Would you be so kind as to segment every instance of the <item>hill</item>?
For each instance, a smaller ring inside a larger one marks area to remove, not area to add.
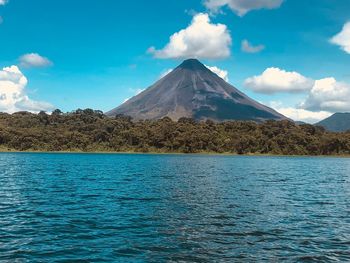
[[[339,132],[347,131],[350,130],[350,113],[335,113],[335,114],[316,124],[316,125],[321,126],[330,131]]]

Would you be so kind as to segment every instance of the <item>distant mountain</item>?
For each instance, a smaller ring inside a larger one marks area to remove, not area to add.
[[[159,119],[167,116],[174,120],[177,120],[182,117],[190,117],[199,120],[203,120],[210,119],[215,121],[238,120],[250,120],[260,122],[267,120],[281,120],[287,118],[274,110],[255,101],[225,81],[206,67],[196,59],[190,59],[185,61],[170,73],[158,81],[153,85],[138,95],[130,99],[120,106],[106,113],[106,115],[112,117],[118,114],[128,115],[135,119]]]
[[[350,130],[350,113],[335,113],[335,114],[324,120],[316,124],[317,126],[321,126],[330,131],[339,132]]]

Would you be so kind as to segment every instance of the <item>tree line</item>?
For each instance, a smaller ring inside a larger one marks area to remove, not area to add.
[[[94,152],[146,152],[173,153],[216,153],[249,154],[300,155],[350,155],[350,132],[338,133],[327,132],[324,128],[306,124],[299,125],[290,121],[267,121],[263,123],[258,123],[246,121],[232,121],[217,123],[210,120],[198,122],[190,118],[182,118],[177,121],[173,121],[168,117],[158,120],[148,120],[134,121],[128,116],[117,115],[113,118],[106,117],[103,112],[90,109],[78,110],[66,114],[57,109],[49,115],[44,112],[37,114],[26,112],[20,112],[12,114],[0,113],[0,150],[5,151],[71,151]]]

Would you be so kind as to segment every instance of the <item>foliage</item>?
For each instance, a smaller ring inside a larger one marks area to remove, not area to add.
[[[167,117],[159,120],[132,121],[130,117],[118,115],[114,118],[108,118],[102,112],[89,109],[79,110],[69,113],[63,113],[59,110],[55,110],[51,115],[45,113],[33,114],[26,112],[20,112],[13,114],[0,113],[0,149],[20,151],[79,151],[90,152],[94,151],[113,152],[143,152],[212,153],[253,154],[302,155],[350,155],[350,132],[342,133],[334,133],[328,132],[323,128],[306,124],[298,125],[289,121],[269,121],[260,124],[252,122],[233,121],[220,123],[214,123],[213,121],[197,122],[189,118],[182,118],[176,122]]]

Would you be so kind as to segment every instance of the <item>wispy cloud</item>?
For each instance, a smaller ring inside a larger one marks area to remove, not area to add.
[[[22,55],[19,59],[20,63],[20,66],[28,68],[39,67],[45,67],[52,66],[53,64],[49,59],[40,55],[36,53],[28,53],[30,54],[26,54]]]
[[[141,93],[146,89],[136,88],[138,89],[131,89],[129,90],[133,93],[133,97],[139,95]],[[124,103],[131,99],[132,97],[131,97],[124,99],[123,102]]]
[[[221,69],[216,66],[211,66],[205,65],[206,67],[214,73],[216,74],[227,82],[229,81],[228,75],[228,71]],[[168,70],[164,70],[160,75],[159,79],[160,79],[166,76],[174,70],[172,69],[166,69]]]
[[[245,15],[249,12],[253,10],[264,9],[272,9],[279,8],[283,2],[285,0],[205,0],[204,4],[210,11],[215,13],[219,11],[222,7],[227,6],[234,12],[238,15],[240,16],[244,16]]]
[[[260,45],[255,46],[251,44],[248,40],[243,40],[241,44],[241,49],[243,52],[250,53],[258,53],[265,49],[265,46],[260,44]]]

